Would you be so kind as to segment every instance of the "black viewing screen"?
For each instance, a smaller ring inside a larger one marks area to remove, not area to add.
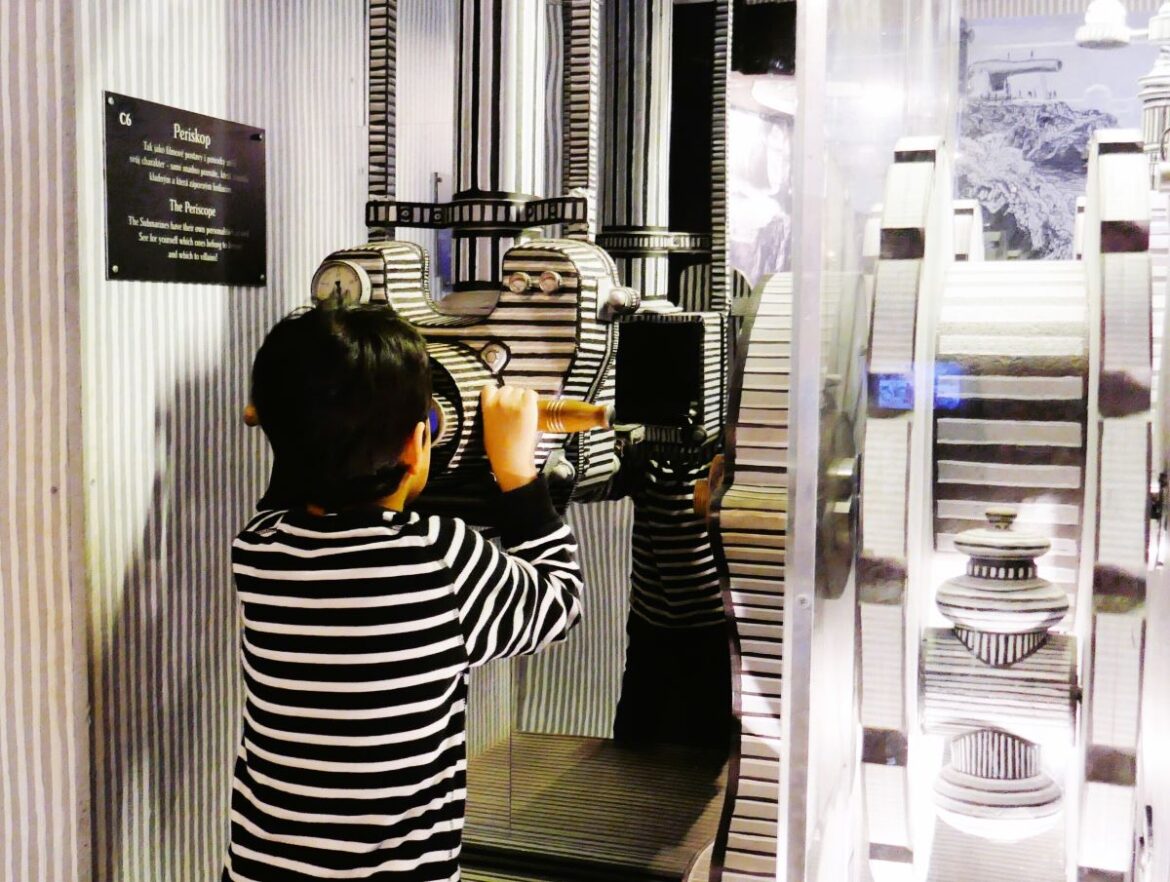
[[[103,95],[105,115],[105,160],[108,279],[257,286],[266,284],[265,142],[263,130],[109,92]]]
[[[621,321],[615,378],[616,390],[615,410],[617,422],[666,427],[690,427],[694,420],[693,409],[702,397],[703,329],[702,321],[640,321],[636,319]]]

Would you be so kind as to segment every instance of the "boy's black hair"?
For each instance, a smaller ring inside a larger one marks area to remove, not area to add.
[[[272,482],[262,507],[289,507],[310,502],[331,508],[375,501],[396,491],[404,472],[397,459],[416,425],[426,419],[431,393],[431,374],[425,343],[415,329],[382,304],[303,309],[284,318],[269,332],[253,363],[251,398],[275,457]]]

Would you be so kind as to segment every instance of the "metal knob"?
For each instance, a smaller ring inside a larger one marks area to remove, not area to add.
[[[511,293],[520,294],[528,290],[531,284],[531,278],[526,272],[518,271],[511,274],[506,281],[506,286]]]

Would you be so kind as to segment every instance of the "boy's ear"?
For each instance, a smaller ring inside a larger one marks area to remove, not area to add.
[[[251,428],[260,425],[259,415],[254,405],[250,402],[243,408],[243,421],[245,425]]]
[[[398,461],[406,467],[409,472],[417,472],[423,463],[425,451],[427,427],[426,423],[419,422],[405,444]]]

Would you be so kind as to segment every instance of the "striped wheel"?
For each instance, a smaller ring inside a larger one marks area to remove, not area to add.
[[[733,882],[747,882],[775,876],[781,745],[780,709],[784,591],[784,559],[787,524],[787,438],[792,317],[792,277],[787,273],[765,278],[756,289],[742,330],[731,411],[735,441],[726,452],[724,482],[712,501],[712,533],[725,578],[724,607],[732,622],[736,652],[733,658],[733,702],[739,722],[739,741],[733,748],[723,822],[711,861],[712,878]]]

